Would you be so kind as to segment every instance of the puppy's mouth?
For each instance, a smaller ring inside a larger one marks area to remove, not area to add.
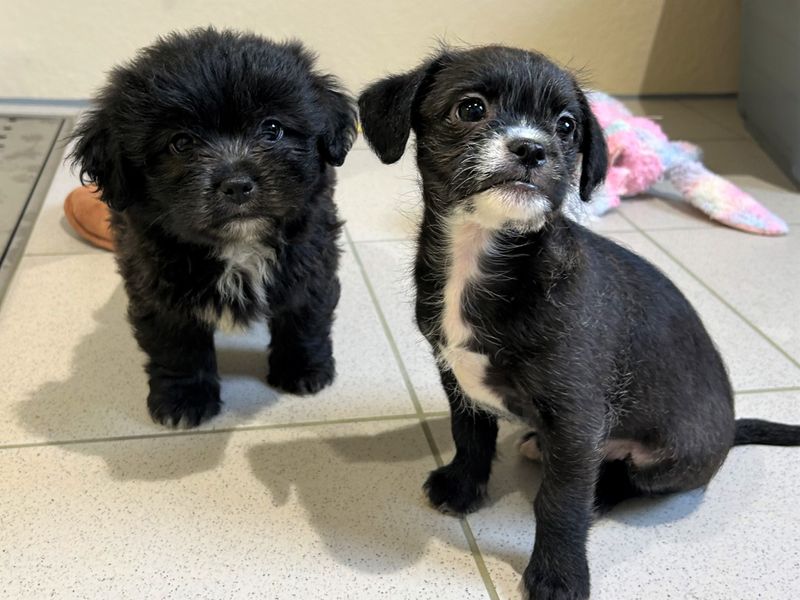
[[[529,201],[535,197],[541,196],[543,191],[540,186],[526,179],[510,178],[505,178],[488,181],[480,187],[477,193],[486,192],[495,192],[508,201],[523,203]]]
[[[509,180],[490,186],[493,188],[522,194],[527,193],[537,193],[541,190],[537,185],[528,181],[514,180]]]
[[[530,180],[527,176],[521,174],[517,174],[510,176],[507,174],[499,174],[484,181],[476,191],[478,193],[490,190],[501,191],[510,194],[522,196],[533,194],[540,194],[542,191],[539,185]]]

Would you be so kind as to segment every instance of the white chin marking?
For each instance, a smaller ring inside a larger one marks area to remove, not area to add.
[[[487,229],[498,230],[506,228],[519,229],[527,231],[539,231],[544,225],[548,215],[552,210],[549,200],[542,195],[533,191],[529,192],[508,187],[495,187],[471,196],[474,210],[472,214],[474,220]]]
[[[254,240],[259,238],[264,232],[266,224],[263,220],[256,218],[248,218],[244,219],[238,219],[224,225],[223,230],[225,235],[237,240]]]

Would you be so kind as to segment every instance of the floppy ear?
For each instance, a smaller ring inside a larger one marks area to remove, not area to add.
[[[388,164],[394,163],[402,157],[409,137],[412,125],[412,109],[425,77],[430,74],[433,63],[427,63],[405,74],[391,76],[374,83],[363,91],[358,101],[360,121],[366,139],[383,163]]]
[[[104,111],[96,108],[84,117],[70,137],[75,141],[75,146],[70,156],[73,165],[80,165],[80,178],[82,183],[91,182],[100,190],[102,200],[115,210],[122,211],[135,201],[139,189],[136,178],[132,175],[133,167],[120,153]]]
[[[356,136],[357,117],[353,100],[346,94],[342,92],[334,78],[329,76],[320,76],[317,81],[320,88],[320,101],[326,111],[326,120],[325,129],[319,140],[319,145],[322,156],[329,163],[335,166],[341,166],[344,162],[346,156],[351,148]]]
[[[608,166],[607,147],[604,134],[584,94],[580,91],[580,101],[583,111],[580,151],[582,158],[582,163],[580,183],[580,196],[582,201],[587,202],[591,199],[591,195],[596,186],[600,184],[605,178]]]

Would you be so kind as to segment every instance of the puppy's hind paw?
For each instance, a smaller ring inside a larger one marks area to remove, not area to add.
[[[541,461],[542,455],[541,448],[539,442],[537,431],[530,431],[521,438],[518,445],[518,449],[521,455],[533,461]]]
[[[154,422],[173,428],[192,428],[218,414],[221,408],[219,389],[219,383],[215,380],[196,380],[192,381],[165,379],[151,379],[148,400],[148,410]]]
[[[470,513],[480,508],[486,497],[486,483],[477,483],[461,468],[450,464],[435,470],[431,472],[423,487],[426,494],[433,507],[443,513],[458,516]]]

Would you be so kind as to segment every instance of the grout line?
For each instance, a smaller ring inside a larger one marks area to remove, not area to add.
[[[425,419],[447,417],[451,416],[449,411],[431,411],[429,412],[423,412]]]
[[[27,252],[23,255],[26,257],[62,257],[85,256],[105,256],[109,255],[113,256],[113,252],[97,249],[86,248],[86,250],[70,252]]]
[[[477,568],[482,579],[490,600],[499,600],[499,596],[487,568],[481,552],[473,533],[465,517],[459,519],[461,525],[462,531],[467,541]]]
[[[347,229],[345,227],[345,236],[357,263],[385,335],[390,347],[419,420],[419,424],[428,443],[437,467],[444,465],[440,452],[426,418],[426,414],[422,408],[417,395],[379,301],[356,247]],[[477,568],[489,596],[490,600],[500,600],[470,526],[465,517],[461,517],[459,521]],[[430,415],[443,413],[427,413]]]
[[[742,395],[757,394],[774,393],[795,392],[800,391],[800,386],[789,386],[785,387],[766,388],[760,389],[749,389],[738,391],[734,390],[734,396]]]
[[[330,425],[352,424],[404,420],[412,420],[420,417],[416,412],[407,414],[385,415],[346,418],[329,420],[302,421],[286,423],[278,423],[209,429],[205,430],[200,429],[179,431],[169,430],[159,433],[91,438],[85,438],[70,440],[8,444],[0,444],[0,451],[4,450],[34,447],[57,446],[67,446],[84,444],[161,439],[168,439],[182,437],[201,436],[215,434],[226,434],[243,432],[289,429]],[[439,416],[443,413],[431,412],[430,416]]]
[[[676,226],[652,228],[649,231],[688,231],[711,230],[716,230],[717,228],[712,224],[704,225],[706,224],[695,224],[697,225],[684,227],[682,226]],[[596,233],[600,234],[611,233],[615,234],[628,233],[639,233],[639,231],[632,229],[628,229],[626,230],[611,230],[607,231],[603,230],[592,230]],[[622,214],[617,208],[617,214]]]
[[[725,306],[749,326],[753,330],[796,367],[800,369],[800,363],[788,353],[777,343],[745,316],[676,257],[663,245],[650,235],[648,231],[641,228],[623,214],[619,215],[633,225],[637,230],[640,233],[673,261]]]

